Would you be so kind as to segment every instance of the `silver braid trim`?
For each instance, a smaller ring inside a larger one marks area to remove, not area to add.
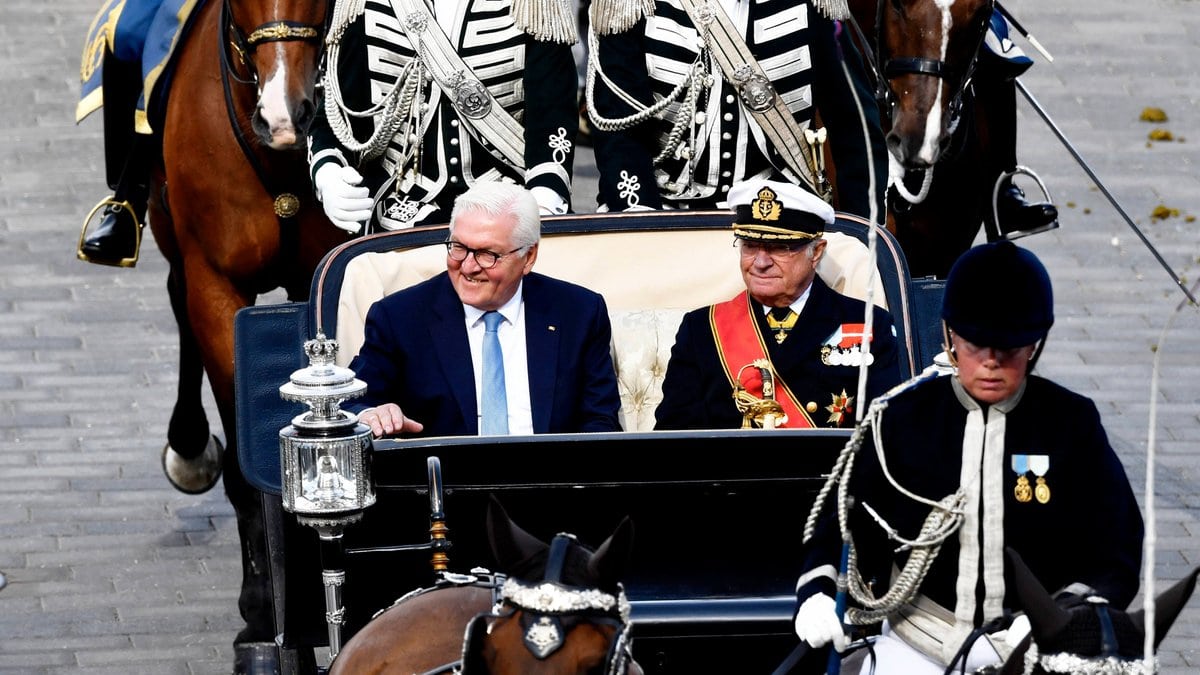
[[[609,35],[623,32],[629,30],[644,17],[654,16],[654,0],[594,0],[590,9],[590,25],[602,35]],[[846,0],[833,0],[841,3]]]
[[[576,20],[570,0],[513,0],[511,14],[518,29],[541,42],[553,42],[572,45],[579,41]]]
[[[824,504],[831,491],[837,486],[837,517],[843,540],[849,543],[847,591],[865,609],[849,608],[846,612],[846,623],[858,625],[877,623],[913,598],[937,556],[943,542],[962,525],[965,496],[961,489],[936,502],[910,492],[897,483],[887,468],[880,428],[883,414],[892,398],[926,381],[945,374],[932,365],[917,376],[899,385],[872,401],[864,418],[855,428],[816,498],[805,523],[803,541],[807,543],[813,536]],[[908,549],[912,551],[900,573],[883,596],[877,598],[863,579],[857,563],[857,552],[849,526],[849,485],[855,458],[869,429],[872,433],[879,464],[888,482],[905,496],[932,507],[916,539],[906,540],[863,501],[864,507],[893,541],[901,543],[899,550]]]
[[[712,86],[712,81],[707,48],[703,48],[689,69],[689,74],[665,97],[649,106],[644,105],[606,76],[600,68],[599,58],[589,58],[585,83],[585,98],[590,121],[596,128],[607,132],[620,131],[634,127],[652,118],[664,118],[671,105],[679,101],[679,109],[658,155],[653,159],[652,164],[657,167],[665,160],[680,156],[691,159],[698,104],[702,92]],[[631,115],[617,118],[604,117],[598,113],[594,98],[595,85],[597,76],[619,98],[637,112]],[[599,52],[598,36],[594,22],[588,36],[589,52],[594,55]],[[685,134],[690,132],[688,143],[685,147],[680,143]]]
[[[1072,654],[1056,653],[1036,657],[1036,663],[1044,670],[1051,673],[1070,673],[1074,675],[1150,675],[1157,672],[1157,658],[1148,669],[1143,660],[1123,660],[1115,657],[1099,658],[1085,658]],[[1030,672],[1027,662],[1026,672]]]
[[[812,0],[812,5],[824,16],[832,20],[842,20],[846,19],[850,16],[850,12],[847,0]]]

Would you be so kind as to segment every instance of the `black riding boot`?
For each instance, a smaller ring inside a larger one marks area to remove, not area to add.
[[[1006,180],[1001,186],[996,198],[997,224],[1001,238],[1010,240],[1058,228],[1058,211],[1054,205],[1046,201],[1032,202],[1026,200],[1024,192],[1010,180]]]
[[[133,128],[136,105],[141,93],[142,76],[140,65],[118,60],[111,53],[106,55],[103,68],[105,159],[108,186],[115,191],[114,196],[101,202],[84,223],[76,256],[86,262],[125,267],[136,265],[147,206],[150,161],[155,141],[153,137],[135,133]],[[88,232],[90,221],[99,212],[100,222]]]
[[[1021,188],[1012,182],[1012,174],[1017,168],[1016,147],[1017,141],[1016,92],[1015,83],[994,65],[982,61],[975,82],[976,104],[987,111],[987,131],[990,141],[982,195],[989,240],[1002,239],[1013,239],[1058,228],[1057,209],[1053,204],[1044,201],[1030,202]],[[996,190],[997,180],[1000,184]]]

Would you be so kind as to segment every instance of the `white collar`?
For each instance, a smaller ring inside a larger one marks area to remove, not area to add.
[[[497,310],[509,324],[515,325],[521,314],[523,306],[523,278],[518,284],[517,289],[512,298]],[[474,326],[481,322],[485,310],[463,303],[464,311],[468,326]]]

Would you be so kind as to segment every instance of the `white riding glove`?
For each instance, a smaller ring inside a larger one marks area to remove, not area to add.
[[[840,652],[846,650],[847,640],[842,623],[837,613],[835,599],[823,593],[817,593],[805,600],[801,605],[795,619],[795,632],[800,639],[814,648],[818,648],[832,642],[835,649]]]
[[[319,168],[314,177],[314,184],[318,198],[321,200],[325,214],[334,225],[353,234],[357,234],[371,217],[373,203],[368,188],[360,185],[363,178],[353,167],[339,165],[335,162],[328,162]]]

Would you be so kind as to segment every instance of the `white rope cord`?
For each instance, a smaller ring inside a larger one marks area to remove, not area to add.
[[[383,154],[391,141],[405,121],[412,119],[411,129],[415,129],[418,136],[420,127],[420,105],[412,105],[419,93],[424,76],[419,58],[411,60],[399,74],[394,85],[378,103],[362,111],[354,111],[346,105],[338,78],[341,42],[347,28],[363,10],[363,0],[338,1],[335,5],[330,30],[326,39],[327,51],[327,66],[322,83],[325,91],[324,110],[331,130],[344,148],[356,154],[360,153],[364,160],[372,160]],[[364,142],[355,137],[350,118],[369,118],[375,118],[376,122],[371,134]],[[405,139],[404,155],[406,160],[414,154],[413,139]]]
[[[1160,359],[1167,335],[1183,308],[1191,303],[1180,302],[1166,321],[1154,349],[1150,394],[1145,485],[1144,497],[1145,521],[1142,588],[1145,631],[1143,649],[1143,665],[1147,672],[1156,672],[1154,655],[1156,608],[1154,572],[1155,568],[1157,536],[1155,494],[1156,438],[1157,416],[1157,393],[1159,389]],[[1199,280],[1192,288],[1193,292],[1200,286]]]
[[[824,504],[833,487],[837,485],[837,516],[842,539],[850,544],[846,579],[847,589],[853,599],[867,609],[848,608],[845,619],[846,623],[859,625],[878,622],[907,602],[914,596],[937,556],[944,541],[956,531],[962,523],[965,495],[961,489],[938,501],[930,500],[901,487],[887,468],[879,426],[891,398],[941,374],[933,365],[917,376],[895,387],[872,402],[864,419],[857,424],[850,438],[837,458],[833,469],[822,486],[806,520],[803,540],[806,544],[813,536]],[[857,565],[857,555],[849,525],[850,494],[849,487],[855,457],[869,426],[872,430],[879,463],[884,476],[897,491],[909,498],[931,507],[931,513],[926,519],[918,536],[911,540],[900,537],[896,531],[864,503],[865,507],[891,540],[903,544],[898,550],[911,550],[904,567],[883,596],[875,597],[869,586],[863,579]]]
[[[904,182],[905,169],[889,152],[889,186],[895,187],[898,194],[906,201],[911,204],[918,204],[924,201],[927,197],[931,187],[933,176],[933,171],[932,167],[923,170],[924,176],[922,185],[916,194],[910,192]]]
[[[689,68],[688,75],[664,98],[650,106],[645,106],[604,74],[596,57],[588,59],[585,87],[585,98],[590,121],[598,129],[608,132],[626,130],[652,118],[663,118],[663,114],[673,102],[679,101],[681,109],[674,121],[667,139],[658,155],[653,159],[652,164],[656,166],[668,159],[677,156],[680,141],[686,130],[693,130],[697,117],[697,107],[701,92],[710,84],[710,70],[708,66],[707,49],[704,48]],[[597,110],[594,99],[594,90],[597,74],[612,93],[637,112],[628,116],[615,118],[604,117]],[[589,53],[595,55],[599,53],[598,36],[593,27],[588,33]]]

